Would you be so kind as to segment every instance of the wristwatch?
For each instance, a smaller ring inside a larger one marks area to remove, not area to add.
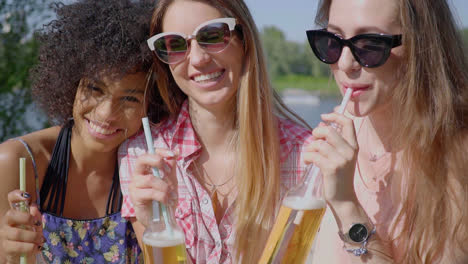
[[[351,244],[360,244],[368,239],[372,229],[370,227],[368,224],[360,223],[353,223],[346,234],[344,234],[340,231],[339,230],[339,235],[343,242]]]
[[[356,256],[360,256],[368,252],[367,248],[367,244],[372,235],[376,232],[375,226],[372,228],[370,224],[360,223],[353,223],[346,234],[340,231],[338,233],[342,241],[344,242],[343,247],[347,252],[351,253]],[[361,246],[358,248],[350,249],[346,247],[346,244],[359,245]]]

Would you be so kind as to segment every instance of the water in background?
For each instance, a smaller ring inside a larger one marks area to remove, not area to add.
[[[312,128],[316,127],[321,120],[320,114],[332,112],[334,107],[340,104],[341,98],[328,97],[322,98],[317,95],[304,91],[300,90],[287,89],[283,94],[282,97],[284,101],[291,109],[305,120]]]

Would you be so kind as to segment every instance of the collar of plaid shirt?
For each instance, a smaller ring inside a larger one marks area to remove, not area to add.
[[[202,147],[196,136],[190,117],[188,105],[188,100],[185,100],[182,106],[179,114],[176,119],[170,119],[160,126],[160,131],[165,131],[164,136],[167,147],[172,150],[179,149],[179,159],[187,160],[193,158],[192,155],[195,155]],[[304,128],[289,120],[278,118],[279,137],[281,148],[281,162],[285,161],[292,150],[298,141],[311,140],[311,132]],[[187,144],[192,146],[189,148],[185,147]]]
[[[198,158],[201,147],[193,128],[188,110],[188,102],[185,101],[177,118],[167,120],[162,123],[152,127],[152,133],[157,147],[170,149],[179,152],[178,163],[179,168],[177,173],[179,182],[178,191],[179,201],[175,214],[178,223],[185,233],[187,250],[194,263],[232,263],[231,254],[235,236],[234,224],[235,220],[234,211],[235,203],[228,208],[218,225],[215,217],[210,196],[192,174],[190,164]],[[279,118],[278,122],[281,151],[281,182],[285,189],[289,188],[296,184],[301,175],[304,168],[302,162],[302,151],[307,142],[312,139],[311,132],[291,121]],[[134,216],[133,206],[128,197],[128,188],[129,176],[134,168],[136,157],[144,152],[146,148],[143,134],[140,133],[129,139],[121,148],[121,152],[125,157],[121,157],[121,184],[124,194],[124,204],[122,208],[122,214],[127,217]]]

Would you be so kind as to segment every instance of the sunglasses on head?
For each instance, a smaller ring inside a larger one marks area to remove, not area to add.
[[[315,55],[323,62],[329,64],[335,64],[339,59],[344,46],[349,47],[355,59],[362,67],[373,68],[383,65],[389,57],[392,48],[400,46],[402,35],[369,34],[360,34],[348,39],[344,39],[336,34],[326,31],[326,29],[319,30],[310,30],[306,31],[307,37],[310,45]]]
[[[165,32],[156,35],[147,40],[148,45],[151,51],[154,51],[159,59],[163,62],[169,64],[175,64],[185,59],[190,44],[190,40],[195,39],[200,47],[210,53],[218,53],[224,50],[230,42],[232,32],[236,26],[236,18],[219,18],[204,22],[195,29],[192,35],[187,36],[183,33],[171,32]]]

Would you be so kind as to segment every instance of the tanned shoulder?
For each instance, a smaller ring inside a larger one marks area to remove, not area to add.
[[[26,191],[31,194],[34,202],[36,199],[35,174],[31,156],[28,152],[23,144],[17,140],[8,140],[0,144],[0,180],[2,183],[0,186],[0,214],[3,214],[9,207],[6,198],[9,192],[19,188],[19,159],[22,157],[26,158]],[[30,148],[35,160],[37,168],[40,183],[42,183],[42,179],[49,162],[52,151],[60,129],[60,127],[53,127],[25,135],[20,138],[26,142]]]

